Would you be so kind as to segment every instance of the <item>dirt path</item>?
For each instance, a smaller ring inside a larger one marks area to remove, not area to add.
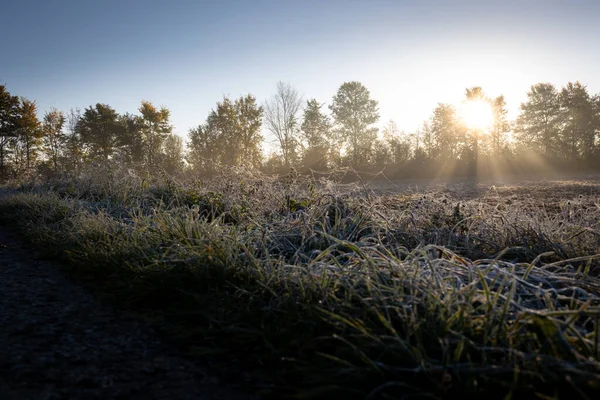
[[[208,373],[207,369],[181,357],[160,340],[148,327],[98,304],[90,293],[68,280],[53,263],[34,258],[30,249],[23,245],[4,228],[0,227],[0,399],[175,399],[249,399],[253,398],[226,387]]]

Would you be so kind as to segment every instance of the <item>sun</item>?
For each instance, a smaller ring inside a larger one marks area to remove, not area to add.
[[[460,112],[460,117],[469,130],[475,130],[481,132],[486,132],[492,125],[494,118],[492,109],[490,104],[483,100],[467,100],[461,105]]]

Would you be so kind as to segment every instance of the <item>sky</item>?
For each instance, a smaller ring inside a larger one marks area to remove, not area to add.
[[[185,138],[189,129],[203,123],[211,109],[226,95],[235,98],[251,92],[261,104],[273,94],[278,80],[294,85],[305,99],[315,98],[328,106],[341,83],[360,80],[379,103],[380,127],[393,119],[402,131],[414,131],[427,119],[438,102],[457,104],[463,99],[465,88],[480,85],[488,96],[505,95],[510,117],[514,117],[531,84],[548,81],[560,87],[570,81],[580,80],[593,93],[600,93],[600,0],[539,1],[355,0],[242,0],[236,1],[72,0],[3,0],[0,9],[0,80],[11,93],[37,101],[40,117],[51,107],[66,111],[76,106],[82,109],[98,103],[108,103],[120,113],[136,113],[142,99],[170,108],[174,132]],[[274,139],[265,132],[269,144]]]

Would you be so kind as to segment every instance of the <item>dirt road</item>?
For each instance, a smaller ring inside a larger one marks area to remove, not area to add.
[[[67,279],[54,263],[37,259],[32,250],[21,243],[6,229],[0,226],[0,399],[202,399],[254,399],[222,384],[203,367],[183,358],[157,337],[149,327],[99,304],[90,293]]]

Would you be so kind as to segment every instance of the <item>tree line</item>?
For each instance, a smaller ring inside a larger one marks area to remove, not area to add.
[[[525,157],[538,156],[548,160],[577,161],[600,167],[600,94],[593,95],[579,82],[570,82],[559,90],[549,82],[532,85],[515,121],[508,120],[504,96],[488,97],[480,86],[465,89],[465,101],[476,101],[488,104],[491,111],[491,122],[481,129],[469,128],[455,105],[439,103],[419,130],[412,132],[401,132],[394,121],[389,121],[380,132],[377,126],[380,118],[378,103],[362,83],[353,81],[342,83],[327,107],[316,99],[304,99],[292,85],[278,81],[275,93],[261,105],[251,94],[235,98],[223,97],[209,113],[205,122],[189,130],[187,147],[173,131],[168,107],[156,107],[152,102],[142,100],[137,114],[119,114],[109,105],[99,103],[82,110],[76,108],[65,112],[51,108],[39,121],[35,101],[12,95],[5,85],[0,85],[0,176],[4,178],[40,174],[47,176],[78,172],[84,165],[99,162],[116,162],[147,171],[163,170],[174,175],[185,172],[211,176],[226,166],[244,165],[270,172],[285,172],[292,168],[324,171],[340,167],[351,167],[357,170],[419,171],[424,166],[472,166],[480,160],[501,160],[509,164]],[[261,151],[263,127],[276,139],[278,151],[265,156]]]

